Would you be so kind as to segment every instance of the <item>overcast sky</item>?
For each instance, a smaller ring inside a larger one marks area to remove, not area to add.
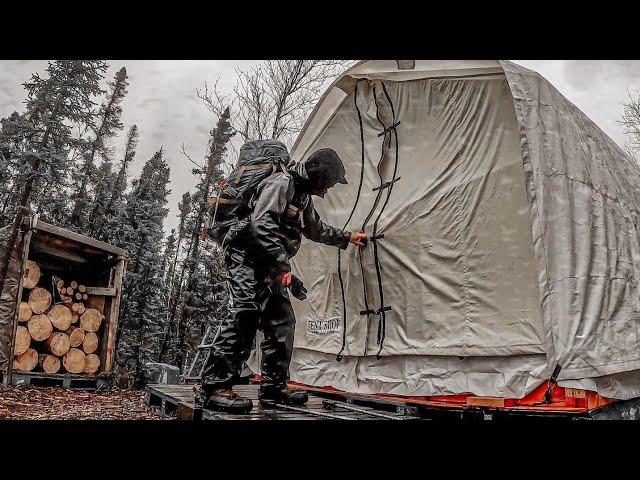
[[[205,153],[209,133],[216,120],[196,96],[195,91],[206,81],[212,83],[219,79],[222,90],[230,90],[234,82],[234,67],[246,68],[260,61],[222,61],[162,60],[152,61],[130,60],[126,61],[110,60],[109,77],[113,77],[118,68],[125,66],[129,75],[129,92],[123,103],[123,119],[126,131],[131,124],[138,124],[140,139],[135,162],[130,173],[137,177],[143,163],[162,145],[171,168],[171,196],[169,200],[170,213],[165,226],[167,232],[176,225],[177,203],[184,192],[194,188],[195,178],[190,174],[191,166],[180,153],[180,147],[184,142],[192,158],[201,159]],[[516,60],[515,62],[540,73],[619,144],[623,146],[627,140],[618,122],[622,109],[621,103],[627,96],[627,91],[640,90],[640,61],[598,61]],[[22,111],[25,94],[22,85],[33,72],[43,72],[47,61],[12,61],[0,60],[0,119],[15,110]],[[117,143],[119,157],[123,149],[124,133]]]

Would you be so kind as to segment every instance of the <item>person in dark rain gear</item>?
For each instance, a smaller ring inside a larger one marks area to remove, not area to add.
[[[360,231],[352,233],[326,225],[320,218],[313,205],[312,195],[322,197],[336,184],[347,184],[343,162],[333,149],[325,148],[314,152],[305,162],[289,163],[285,169],[272,174],[258,184],[249,204],[250,212],[245,221],[246,225],[225,247],[225,258],[230,306],[228,315],[221,324],[212,344],[212,348],[203,373],[202,385],[195,388],[196,401],[201,407],[247,414],[253,407],[252,400],[238,396],[231,387],[239,381],[242,368],[249,356],[258,327],[263,332],[261,368],[262,379],[259,392],[259,401],[301,405],[307,403],[307,393],[291,390],[286,384],[292,351],[295,320],[287,289],[304,288],[292,273],[289,261],[298,251],[302,235],[311,240],[344,249],[351,243],[359,247],[366,243],[366,234]],[[276,142],[282,148],[287,149],[280,142]]]

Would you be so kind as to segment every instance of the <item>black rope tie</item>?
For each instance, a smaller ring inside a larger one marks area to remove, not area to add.
[[[345,229],[351,220],[358,204],[360,197],[364,176],[365,154],[364,134],[363,127],[362,116],[357,103],[358,93],[358,85],[362,80],[358,80],[355,85],[354,100],[354,105],[357,112],[359,124],[361,145],[361,165],[359,183],[355,201],[349,216],[344,225],[343,230]],[[346,315],[346,303],[344,283],[341,270],[341,248],[338,251],[338,275],[341,291],[343,314],[343,326],[342,343],[341,348],[336,357],[337,362],[343,361],[343,354],[346,344],[346,330],[347,326]]]
[[[395,109],[384,83],[380,82],[385,96],[392,113],[392,123],[388,128],[380,117],[375,85],[373,87],[373,96],[376,107],[376,117],[383,130],[378,136],[384,136],[381,146],[381,154],[377,169],[380,180],[380,185],[372,190],[377,192],[373,206],[363,224],[363,230],[373,215],[382,197],[383,189],[387,194],[374,222],[372,236],[374,263],[380,301],[380,306],[377,310],[370,307],[367,300],[364,266],[361,262],[365,300],[365,309],[360,313],[367,316],[378,315],[377,343],[379,348],[375,358],[380,359],[380,355],[383,348],[386,334],[386,312],[391,310],[390,306],[385,305],[382,272],[382,265],[380,261],[377,240],[385,237],[377,234],[379,221],[389,201],[394,185],[401,178],[396,176],[397,172],[399,155],[398,149],[397,126],[401,123],[396,118]],[[395,145],[395,162],[391,181],[384,182],[381,169],[385,153],[385,140],[387,144],[387,148],[391,148],[392,134],[394,135]]]
[[[395,122],[394,120],[394,123],[388,127],[384,129],[381,133],[378,134],[378,137],[385,136],[392,130],[394,130],[395,132],[396,127],[400,125],[401,123],[401,121]]]
[[[392,113],[392,123],[388,128],[380,117],[375,85],[373,85],[373,97],[376,109],[376,117],[383,130],[377,137],[384,136],[381,146],[381,153],[377,168],[380,181],[380,185],[371,190],[377,192],[373,205],[362,224],[361,230],[364,230],[366,226],[373,216],[380,202],[384,190],[386,190],[386,196],[374,222],[372,234],[369,238],[373,245],[374,263],[380,301],[380,307],[376,309],[370,307],[367,292],[367,284],[361,248],[358,252],[360,267],[363,280],[363,293],[365,310],[360,311],[360,315],[379,315],[377,338],[377,344],[380,346],[375,358],[380,359],[380,354],[383,348],[386,331],[386,312],[391,311],[391,306],[384,305],[384,297],[382,273],[382,266],[379,258],[378,241],[384,238],[384,234],[377,233],[379,221],[389,201],[394,185],[402,177],[396,177],[399,157],[397,129],[396,128],[401,122],[396,120],[396,115],[393,103],[388,93],[384,82],[380,82],[385,96]],[[354,213],[360,197],[364,175],[365,149],[362,116],[357,103],[358,87],[359,80],[356,84],[354,96],[354,103],[358,116],[361,144],[361,164],[360,179],[355,203],[343,230],[350,221]],[[381,169],[385,153],[385,141],[388,141],[387,149],[391,147],[392,134],[395,141],[395,161],[393,174],[390,181],[384,182]],[[339,362],[343,359],[343,353],[346,346],[346,302],[344,286],[341,270],[341,252],[338,251],[338,275],[341,288],[343,312],[343,331],[342,346],[335,359]]]

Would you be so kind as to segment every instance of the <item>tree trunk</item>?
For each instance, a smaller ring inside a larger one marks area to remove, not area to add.
[[[172,276],[170,285],[169,296],[169,313],[162,340],[160,350],[158,361],[162,362],[168,352],[168,344],[171,328],[174,322],[179,294],[173,297],[173,291],[174,287],[177,262],[180,250],[181,243],[184,238],[184,226],[185,218],[181,218],[181,219],[178,231],[178,237],[176,246],[176,250],[171,271]],[[180,278],[180,283],[183,280],[184,268],[183,267]]]

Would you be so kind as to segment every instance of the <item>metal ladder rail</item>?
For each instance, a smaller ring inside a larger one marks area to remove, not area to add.
[[[201,344],[196,347],[196,353],[192,361],[187,374],[182,378],[185,380],[201,380],[209,357],[211,353],[212,341],[210,337],[215,331],[211,325],[209,324],[202,339]],[[200,357],[204,354],[205,356],[197,376],[192,374],[198,364]]]

